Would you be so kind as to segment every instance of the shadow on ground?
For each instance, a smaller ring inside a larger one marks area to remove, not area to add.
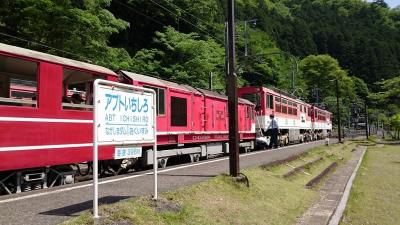
[[[93,206],[93,201],[91,200],[80,203],[72,205],[43,212],[42,212],[38,214],[45,215],[68,216],[78,216],[78,212],[79,213],[85,210],[91,209]],[[133,197],[131,196],[108,196],[100,198],[99,199],[99,205],[102,204],[111,204],[126,199]]]

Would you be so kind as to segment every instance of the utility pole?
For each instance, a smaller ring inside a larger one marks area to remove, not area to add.
[[[247,25],[249,22],[253,24],[254,25],[256,25],[257,19],[253,19],[251,20],[245,20],[244,23],[244,36],[245,52],[245,57],[249,56],[248,55],[248,38]]]
[[[237,177],[240,169],[239,166],[239,142],[238,123],[237,119],[238,113],[237,83],[237,76],[235,73],[235,33],[234,10],[234,0],[228,0],[228,57],[229,55],[228,64],[227,85],[228,101],[229,123],[229,154],[230,176]]]
[[[295,70],[293,62],[291,68],[292,66],[292,94],[294,94],[295,90]]]
[[[364,104],[365,102],[365,126],[366,136],[367,140],[369,138],[368,125],[368,111],[367,100],[365,100]]]
[[[341,124],[340,107],[340,102],[339,104],[340,96],[339,87],[339,83],[338,79],[334,80],[336,81],[336,90],[337,104],[337,108],[338,124],[338,135],[339,143],[342,143],[341,136]]]
[[[244,40],[245,44],[244,42],[245,46],[245,55],[247,58],[248,54],[247,39],[248,38],[247,31],[247,21],[244,21]]]
[[[227,46],[229,46],[228,41],[228,22],[225,22],[224,32],[224,36],[225,52],[225,67],[226,75],[230,74],[229,73],[228,70],[229,72],[229,50],[228,52],[229,47]]]
[[[211,72],[209,72],[209,90],[212,90],[213,88],[212,83],[213,85],[213,73]]]

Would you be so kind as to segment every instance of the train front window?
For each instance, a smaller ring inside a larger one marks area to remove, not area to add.
[[[104,76],[90,74],[90,73],[64,68],[63,71],[62,88],[63,86],[62,93],[62,105],[63,109],[84,110],[89,110],[89,111],[93,109],[93,83],[95,79],[105,79]]]
[[[261,107],[261,98],[260,93],[245,93],[247,94],[242,94],[242,96],[241,97],[247,100],[248,100],[256,105],[256,109],[257,108]]]
[[[11,57],[0,55],[0,105],[18,106],[29,107],[37,107],[37,97],[38,67],[38,63],[34,62]]]

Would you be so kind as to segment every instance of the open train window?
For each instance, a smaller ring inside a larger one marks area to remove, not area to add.
[[[146,88],[153,89],[156,93],[156,99],[157,111],[157,115],[165,115],[165,89],[161,88],[154,87],[150,86],[143,86]]]
[[[187,126],[187,100],[184,98],[176,97],[172,96],[171,99],[171,126]]]
[[[273,95],[267,95],[267,99],[266,97],[267,101],[267,108],[272,109],[273,109],[274,102],[274,98]]]
[[[18,106],[27,107],[37,107],[37,97],[38,67],[38,63],[34,62],[6,56],[0,55],[0,105]]]
[[[62,108],[65,109],[81,110],[85,110],[89,111],[93,109],[93,84],[94,80],[99,79],[105,79],[105,76],[95,75],[81,71],[65,68],[63,70],[62,88],[63,86],[62,93]]]

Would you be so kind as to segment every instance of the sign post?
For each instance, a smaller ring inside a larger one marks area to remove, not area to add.
[[[98,211],[98,146],[109,145],[115,145],[114,159],[141,157],[143,144],[153,144],[154,193],[154,198],[157,199],[157,169],[158,165],[157,158],[156,116],[156,96],[154,90],[105,80],[97,79],[94,83],[94,91],[93,95],[94,101],[93,120],[93,218],[99,218]]]

